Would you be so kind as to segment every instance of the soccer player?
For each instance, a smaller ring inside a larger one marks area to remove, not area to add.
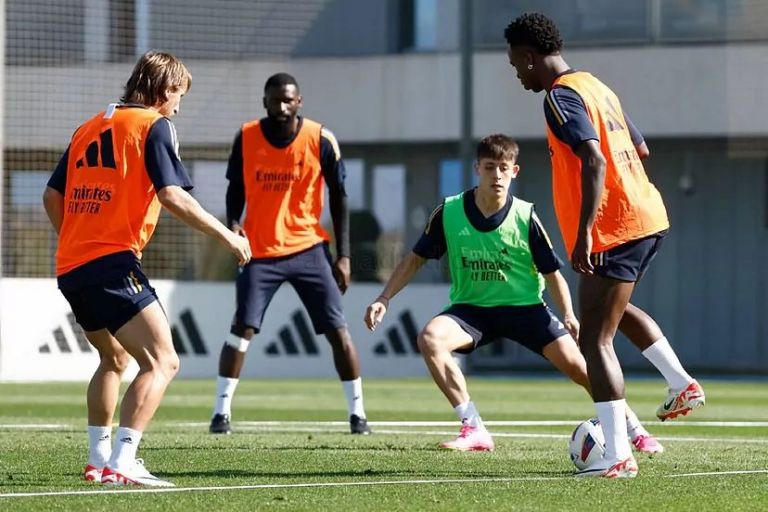
[[[429,258],[439,259],[447,253],[452,281],[449,307],[430,320],[418,336],[418,346],[435,382],[454,408],[462,424],[458,438],[441,444],[442,448],[466,451],[489,451],[494,449],[494,443],[469,395],[463,374],[452,356],[452,352],[466,353],[498,339],[511,339],[549,360],[556,368],[589,391],[585,361],[578,348],[579,323],[574,314],[567,284],[558,270],[563,264],[554,251],[532,205],[508,193],[510,183],[519,173],[517,144],[507,136],[496,133],[481,140],[477,147],[475,171],[480,180],[477,187],[446,199],[431,215],[424,232],[409,254],[399,263],[382,292],[367,309],[363,322],[372,331],[381,323],[391,299],[405,286]],[[634,446],[645,453],[660,453],[664,448],[642,426],[633,412],[627,407],[625,432],[630,432]],[[542,300],[544,285],[564,315],[562,324]]]
[[[175,129],[169,118],[178,113],[181,98],[190,88],[191,76],[184,64],[172,54],[151,51],[139,58],[125,87],[122,103],[112,104],[79,127],[52,175],[43,196],[45,209],[58,235],[56,266],[58,285],[90,343],[97,349],[101,360],[88,386],[87,397],[90,453],[84,476],[86,480],[115,485],[173,486],[148,472],[136,455],[141,438],[179,366],[167,318],[141,266],[141,255],[155,228],[162,206],[192,227],[221,241],[243,264],[251,258],[247,240],[232,233],[208,212],[187,192],[193,187],[179,156]],[[121,377],[131,356],[137,361],[140,370],[123,397],[114,446],[110,446],[112,422],[118,398]]]
[[[345,171],[338,144],[332,132],[317,122],[297,115],[303,101],[296,81],[290,74],[278,73],[266,80],[263,102],[267,117],[243,124],[234,141],[227,169],[228,186],[226,197],[228,223],[233,232],[247,236],[251,244],[253,260],[240,271],[236,283],[237,308],[232,323],[230,333],[221,350],[214,412],[209,429],[211,433],[231,433],[231,404],[249,343],[259,331],[269,303],[281,284],[288,282],[293,286],[310,315],[315,332],[324,334],[332,348],[334,363],[347,399],[351,434],[370,434],[363,403],[362,385],[357,351],[348,331],[341,304],[341,296],[349,287],[350,273],[348,212],[344,185]],[[332,264],[328,246],[329,235],[319,223],[327,185],[336,246],[336,259]]]
[[[606,440],[605,458],[581,474],[611,477],[634,477],[638,470],[623,431],[624,378],[612,344],[617,327],[630,339],[662,374],[668,383],[669,395],[656,413],[661,420],[672,419],[704,404],[705,398],[702,388],[684,369],[659,327],[649,315],[629,302],[634,288],[655,256],[669,228],[665,207],[659,192],[648,180],[641,160],[649,155],[648,147],[625,113],[615,93],[591,74],[571,69],[561,55],[562,42],[556,25],[543,14],[522,14],[505,29],[508,58],[524,88],[534,92],[547,91],[544,106],[553,176],[554,205],[563,238],[574,270],[580,274],[579,294],[581,327],[579,343],[586,358],[593,397]]]

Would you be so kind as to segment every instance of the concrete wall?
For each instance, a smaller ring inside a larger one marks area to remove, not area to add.
[[[456,54],[416,54],[380,57],[295,59],[286,61],[188,61],[194,77],[193,89],[183,103],[177,122],[182,145],[228,144],[240,123],[263,114],[261,102],[263,83],[269,75],[282,69],[295,75],[301,84],[305,102],[304,113],[330,126],[343,143],[449,141],[459,137],[459,60]],[[565,55],[573,67],[592,71],[618,92],[626,110],[647,137],[715,136],[765,136],[768,96],[764,92],[768,66],[768,44],[681,47],[649,47],[603,50],[575,50]],[[59,148],[65,145],[75,125],[119,97],[131,65],[102,64],[88,67],[9,67],[6,74],[7,106],[5,119],[8,148]],[[543,137],[542,97],[522,90],[502,51],[475,55],[474,131],[477,137],[493,131],[505,131],[520,139]]]

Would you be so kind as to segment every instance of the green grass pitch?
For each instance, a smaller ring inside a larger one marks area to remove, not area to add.
[[[627,398],[649,430],[660,438],[667,451],[653,458],[638,456],[640,475],[634,480],[575,479],[568,459],[567,438],[577,422],[593,416],[593,406],[583,391],[562,379],[469,379],[473,396],[498,445],[494,453],[453,453],[437,450],[437,442],[457,435],[458,426],[452,410],[432,382],[425,379],[364,381],[366,408],[375,433],[364,437],[347,435],[346,408],[340,384],[332,380],[242,380],[235,399],[234,435],[212,436],[207,433],[215,381],[174,381],[144,438],[139,454],[152,472],[178,485],[171,491],[108,489],[79,480],[88,455],[84,399],[86,383],[0,384],[0,511],[97,510],[121,511],[358,510],[451,510],[549,510],[714,511],[768,510],[768,381],[724,381],[701,379],[707,394],[707,406],[682,419],[662,424],[654,420],[655,407],[667,396],[661,379],[627,379]]]

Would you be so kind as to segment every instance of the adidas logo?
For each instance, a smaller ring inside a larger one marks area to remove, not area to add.
[[[468,227],[465,226],[464,228],[459,231],[458,235],[461,236],[470,236],[471,234],[468,228]]]
[[[94,350],[88,341],[80,325],[76,322],[74,314],[70,312],[67,315],[67,322],[75,338],[74,348],[81,353],[88,353]],[[52,331],[53,345],[57,348],[59,353],[73,353],[73,347],[68,339],[62,326],[59,326]],[[52,352],[50,341],[39,345],[38,352],[46,354]]]
[[[314,336],[302,311],[297,309],[293,313],[291,317],[291,324],[285,325],[278,330],[278,340],[274,340],[267,344],[265,348],[265,354],[272,357],[281,355],[294,356],[302,355],[313,356],[319,356],[319,350],[316,344]],[[291,330],[292,325],[295,329],[301,345],[298,345]]]
[[[418,330],[410,311],[406,310],[398,317],[398,322],[405,335],[404,339],[397,326],[389,327],[386,332],[386,339],[378,343],[374,347],[374,354],[378,356],[385,356],[391,353],[397,356],[402,356],[419,354],[419,350],[417,344]]]
[[[180,313],[180,322],[183,329],[191,346],[192,351],[194,355],[207,355],[208,353],[205,343],[201,335],[191,310],[187,309]],[[174,324],[171,328],[172,339],[174,348],[179,356],[184,356],[189,353],[182,339],[179,325]]]
[[[92,141],[87,147],[84,155],[76,161],[76,168],[87,167],[93,168],[97,167],[117,169],[115,159],[113,145],[113,133],[111,128],[100,134],[99,140]]]
[[[131,437],[125,437],[120,439],[120,442],[127,444],[133,444],[133,441]]]

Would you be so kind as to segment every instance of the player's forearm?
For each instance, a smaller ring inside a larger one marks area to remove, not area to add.
[[[349,218],[348,204],[346,195],[339,191],[329,193],[329,208],[331,215],[336,243],[337,257],[349,257],[350,251]]]
[[[158,197],[162,205],[175,216],[191,227],[210,236],[225,243],[229,234],[229,230],[215,217],[204,209],[193,196],[178,186],[169,186],[162,189],[158,192]]]
[[[64,196],[58,191],[50,187],[46,187],[43,196],[43,203],[48,217],[56,233],[59,233],[63,222],[64,206]]]
[[[245,206],[245,196],[243,188],[230,183],[227,189],[226,196],[226,204],[227,226],[231,228],[234,223],[239,223]]]
[[[427,260],[410,251],[398,264],[389,279],[380,295],[384,299],[390,300],[405,287],[424,264]]]
[[[573,310],[571,297],[568,285],[561,273],[558,271],[544,275],[547,290],[557,306],[563,317],[575,316]]]

